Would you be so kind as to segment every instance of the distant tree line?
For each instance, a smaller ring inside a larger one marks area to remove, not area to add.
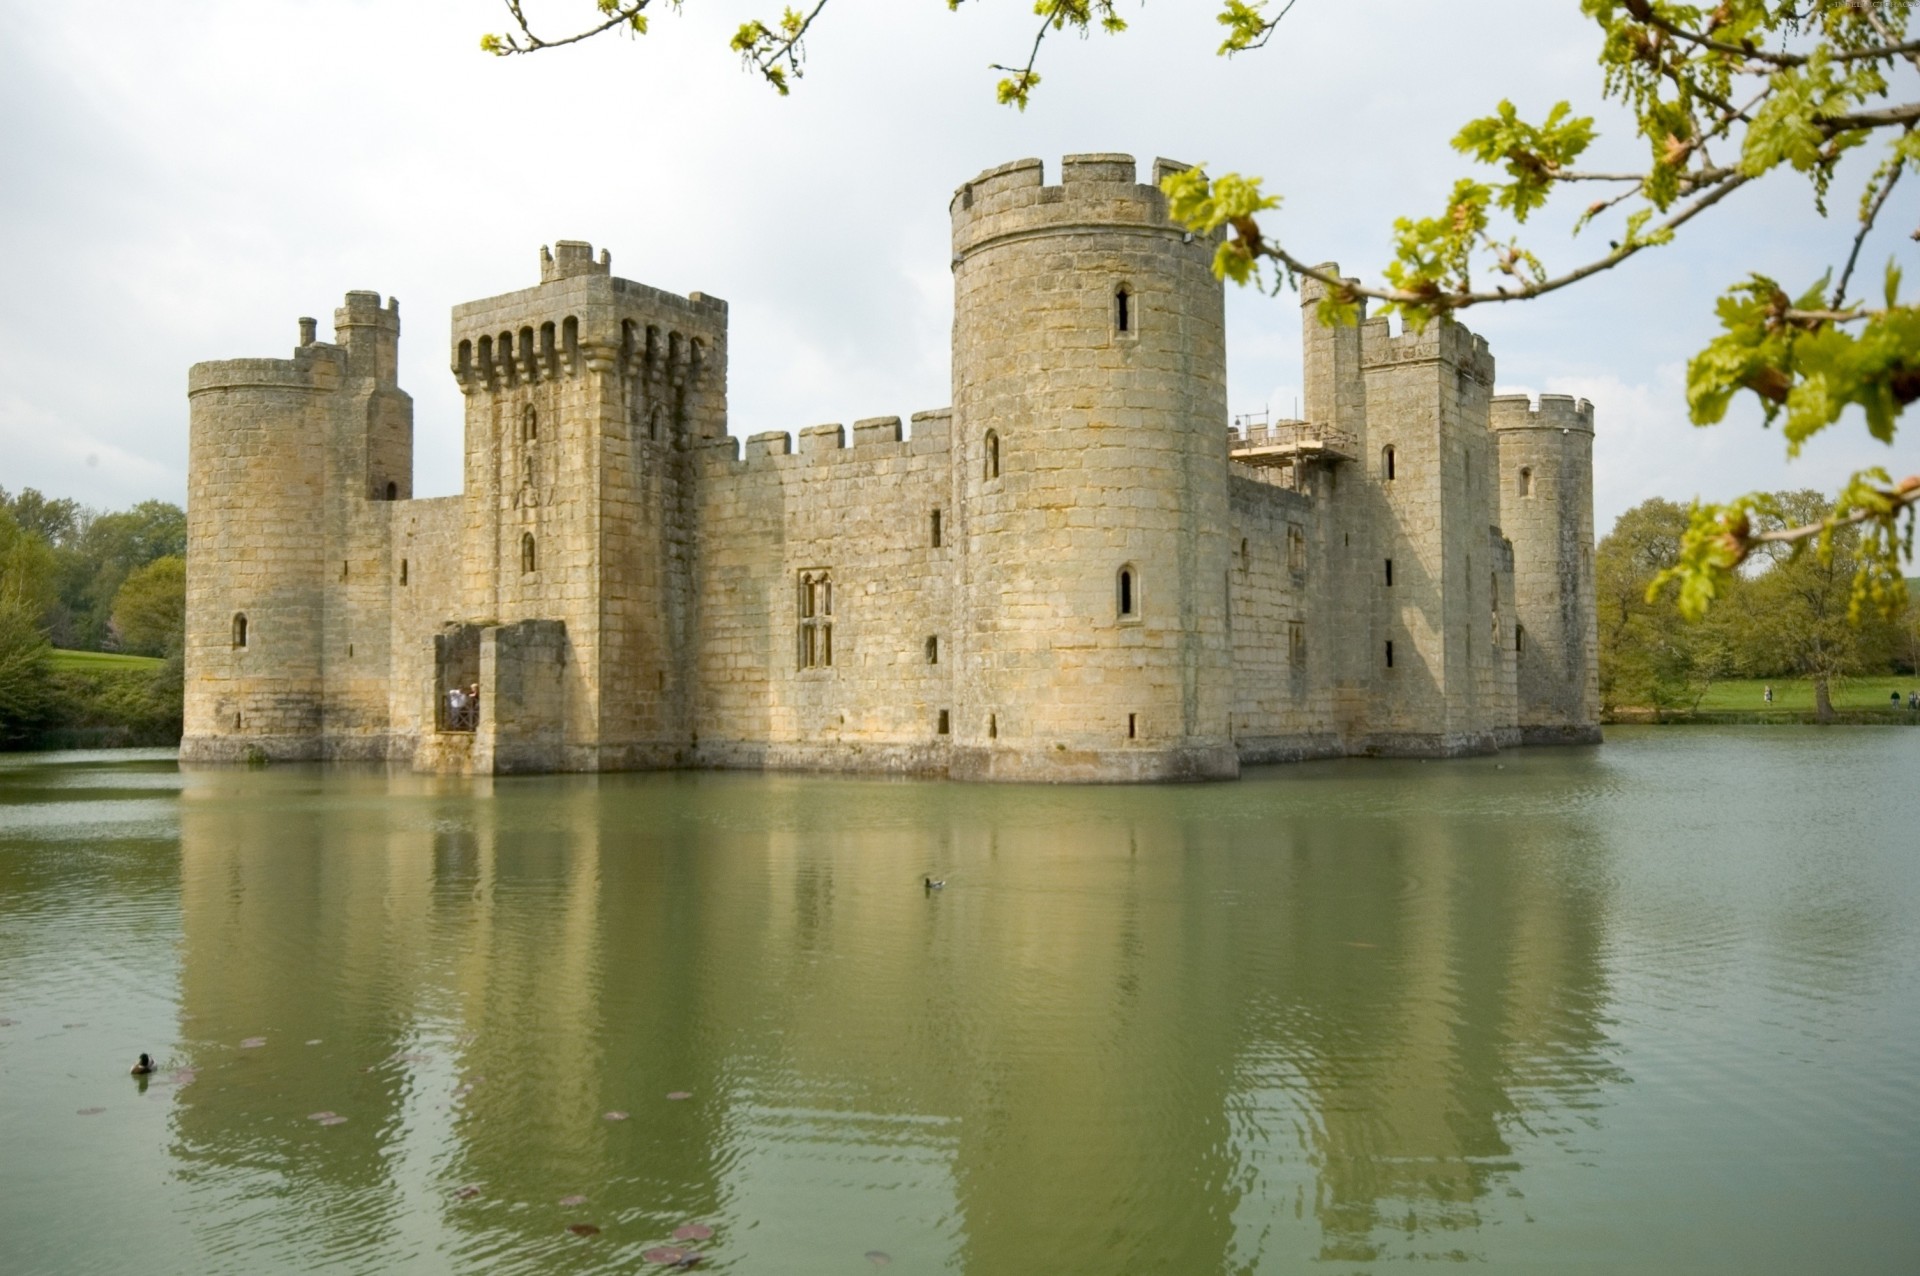
[[[1675,606],[1676,581],[1654,590],[1653,582],[1680,561],[1692,515],[1687,507],[1656,497],[1622,514],[1595,554],[1602,709],[1692,710],[1715,682],[1730,678],[1805,679],[1813,686],[1816,718],[1833,719],[1833,689],[1849,677],[1920,672],[1920,607],[1912,601],[1893,615],[1858,604],[1853,586],[1862,548],[1857,527],[1838,527],[1824,542],[1762,542],[1754,561],[1726,586],[1721,601],[1700,620],[1685,620]],[[1802,526],[1822,521],[1831,511],[1830,501],[1817,491],[1774,492],[1766,525]]]
[[[144,501],[125,511],[99,512],[70,499],[52,499],[29,487],[15,495],[0,487],[0,748],[52,744],[169,743],[178,739],[181,714],[181,664],[184,635],[186,522],[183,510],[169,502]],[[160,658],[162,665],[125,668],[60,658],[63,651],[122,653]]]

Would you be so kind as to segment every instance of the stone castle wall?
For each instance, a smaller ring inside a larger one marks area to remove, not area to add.
[[[326,344],[305,320],[293,359],[201,363],[191,373],[186,759],[362,758],[455,773],[705,766],[855,770],[1021,780],[1130,780],[1234,775],[1241,764],[1357,753],[1440,755],[1596,737],[1589,405],[1492,399],[1493,361],[1483,341],[1449,321],[1395,335],[1383,321],[1321,327],[1318,284],[1306,286],[1304,451],[1255,456],[1280,436],[1226,430],[1224,309],[1209,242],[1184,233],[1126,155],[1069,156],[1053,186],[1037,160],[990,169],[954,195],[954,408],[734,439],[727,432],[727,305],[614,278],[608,256],[574,240],[542,252],[540,285],[456,308],[449,357],[466,404],[465,489],[459,497],[411,500],[412,403],[397,384],[398,304],[350,292]],[[451,686],[480,688],[475,722],[449,721]]]

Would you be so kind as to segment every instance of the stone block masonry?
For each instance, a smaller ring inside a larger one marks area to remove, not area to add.
[[[412,500],[412,402],[396,383],[399,304],[349,292],[329,344],[303,319],[294,357],[201,363],[191,373],[186,761],[365,757],[447,773],[762,766],[1035,781],[1231,778],[1243,763],[1360,753],[1437,755],[1596,738],[1589,405],[1496,399],[1486,343],[1451,322],[1397,336],[1381,321],[1324,330],[1306,293],[1306,422],[1240,435],[1226,428],[1224,295],[1208,269],[1214,244],[1170,222],[1156,179],[1183,166],[1104,154],[1067,157],[1054,185],[1037,159],[1000,166],[961,186],[951,201],[955,295],[952,408],[731,436],[726,303],[697,293],[681,297],[614,276],[609,253],[574,240],[541,250],[537,286],[455,308],[449,362],[466,404],[465,487],[460,497]],[[477,691],[472,714],[446,711],[454,688]]]

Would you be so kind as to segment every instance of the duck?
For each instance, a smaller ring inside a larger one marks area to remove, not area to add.
[[[934,879],[926,876],[923,880],[924,889],[929,891],[943,889],[946,884],[944,879]]]
[[[146,1052],[142,1052],[134,1065],[130,1068],[130,1075],[141,1076],[151,1074],[157,1070],[157,1065]]]

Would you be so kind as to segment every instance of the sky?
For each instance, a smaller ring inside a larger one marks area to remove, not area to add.
[[[1022,60],[1035,26],[1029,0],[832,0],[806,44],[805,76],[785,99],[742,69],[726,38],[743,19],[774,16],[773,0],[693,0],[653,18],[651,33],[503,60],[479,52],[479,35],[507,26],[501,0],[180,0],[151,6],[12,5],[0,81],[0,482],[111,509],[149,498],[185,501],[186,369],[197,360],[290,354],[300,315],[318,316],[324,340],[345,291],[368,288],[402,299],[401,383],[415,398],[416,495],[459,490],[462,401],[447,368],[450,307],[536,283],[539,247],[567,237],[610,249],[616,274],[681,293],[699,290],[730,302],[730,402],[735,435],[943,407],[950,402],[948,199],[974,174],[1014,158],[1040,156],[1054,181],[1062,154],[1116,150],[1261,176],[1285,204],[1262,224],[1298,254],[1378,279],[1396,216],[1433,214],[1470,164],[1447,145],[1461,125],[1508,98],[1534,118],[1563,97],[1600,120],[1592,165],[1633,163],[1641,153],[1626,117],[1600,101],[1594,32],[1568,0],[1300,0],[1265,50],[1221,60],[1214,0],[1122,1],[1129,34],[1049,42],[1034,103],[1023,113],[996,104],[991,63]],[[1821,220],[1805,181],[1783,174],[1735,195],[1671,246],[1547,299],[1468,313],[1497,356],[1499,390],[1577,394],[1596,404],[1596,529],[1639,501],[1837,484],[1856,466],[1920,469],[1912,443],[1889,449],[1846,420],[1788,465],[1783,440],[1747,405],[1708,431],[1686,422],[1685,359],[1713,336],[1712,298],[1754,269],[1801,289],[1846,254],[1861,166]],[[1228,289],[1230,409],[1292,416],[1301,385],[1297,298]],[[1891,255],[1919,276],[1912,201],[1896,198],[1863,257],[1874,276]],[[1551,264],[1574,265],[1602,245],[1549,216],[1528,240]],[[555,32],[591,17],[593,0],[528,0],[528,15]]]

